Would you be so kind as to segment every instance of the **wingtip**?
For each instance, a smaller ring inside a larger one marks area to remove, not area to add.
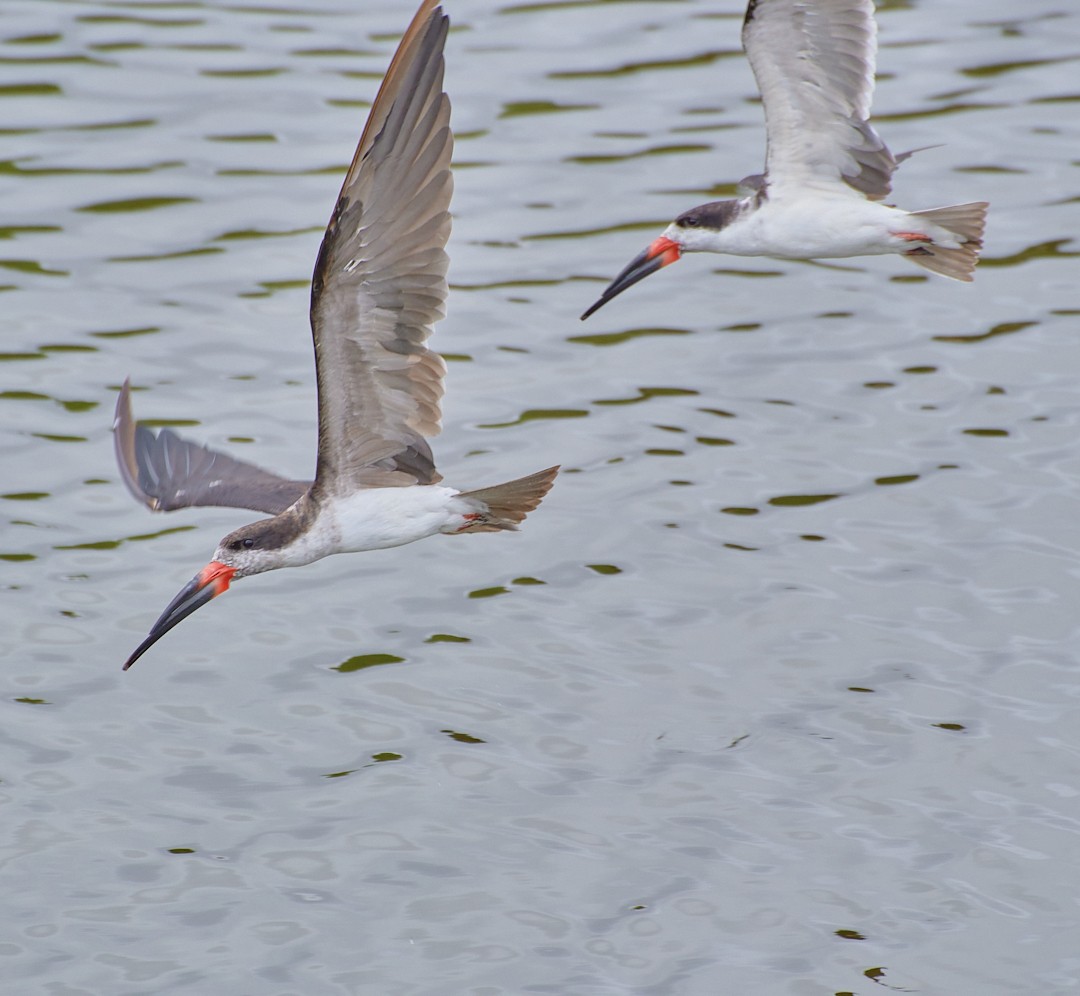
[[[116,405],[114,410],[113,429],[116,430],[120,425],[126,414],[128,419],[130,419],[130,376],[124,378],[124,380],[119,391]]]
[[[138,481],[138,464],[136,454],[136,424],[132,414],[130,398],[130,377],[126,377],[119,392],[113,418],[114,450],[121,478],[130,493],[140,504],[144,504],[152,510],[156,510],[153,501],[141,488]]]

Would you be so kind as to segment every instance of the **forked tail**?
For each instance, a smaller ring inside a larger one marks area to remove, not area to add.
[[[477,503],[478,518],[457,532],[470,532],[516,530],[519,523],[538,506],[551,487],[560,468],[555,466],[528,476],[490,487],[460,493],[459,497],[472,500]]]
[[[955,248],[947,248],[932,243],[911,250],[904,254],[913,262],[932,271],[954,279],[970,282],[981,249],[988,202],[972,202],[963,204],[913,212],[912,216],[921,217],[953,234],[962,244]]]

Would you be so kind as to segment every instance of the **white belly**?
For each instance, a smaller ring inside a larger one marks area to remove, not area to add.
[[[358,492],[335,504],[331,508],[340,542],[340,552],[354,552],[387,548],[407,544],[443,531],[453,531],[465,524],[463,502],[456,501],[457,490],[436,485],[398,488],[378,488]]]
[[[768,256],[797,259],[836,258],[901,252],[911,248],[911,244],[895,238],[890,230],[902,230],[908,213],[860,198],[843,196],[834,199],[804,198],[770,200],[757,210],[740,218],[728,228],[716,233],[716,246],[709,245],[710,250],[745,256]]]
[[[467,500],[457,498],[457,490],[439,486],[414,486],[401,488],[375,488],[358,492],[321,505],[316,519],[287,547],[281,551],[283,562],[280,566],[298,566],[311,563],[332,554],[374,550],[404,545],[441,532],[455,532],[469,522],[464,516],[472,510]]]

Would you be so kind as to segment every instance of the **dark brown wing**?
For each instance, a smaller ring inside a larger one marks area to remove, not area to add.
[[[313,278],[311,309],[319,392],[319,449],[316,480],[318,488],[338,494],[360,487],[429,484],[440,480],[425,437],[438,434],[445,363],[425,345],[436,321],[443,318],[448,260],[444,249],[450,230],[452,132],[449,126],[450,102],[442,90],[444,45],[448,23],[436,0],[424,0],[402,39],[374,103],[323,240]]]
[[[121,476],[134,497],[153,511],[169,511],[190,506],[220,506],[250,509],[276,515],[285,510],[310,488],[310,482],[287,480],[253,465],[184,439],[166,427],[156,432],[135,423],[131,410],[129,381],[125,380],[118,399],[114,420],[114,445]]]

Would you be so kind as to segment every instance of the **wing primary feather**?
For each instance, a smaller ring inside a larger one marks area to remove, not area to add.
[[[767,127],[767,174],[772,195],[818,183],[833,186],[843,183],[874,201],[887,197],[898,162],[869,122],[876,58],[877,42],[872,0],[750,0],[743,23],[743,43],[762,97]]]
[[[449,126],[450,102],[442,89],[448,20],[435,0],[427,0],[420,8],[401,41],[374,102],[322,242],[312,283],[311,315],[319,392],[319,451],[315,486],[334,492],[369,486],[374,477],[401,485],[434,483],[439,478],[425,437],[438,433],[445,363],[425,345],[436,321],[443,317],[448,263],[445,247],[450,231],[452,133]]]
[[[155,511],[170,511],[184,507],[215,506],[246,508],[275,515],[285,510],[310,489],[310,482],[288,480],[258,467],[185,439],[166,427],[156,433],[134,421],[131,410],[129,381],[125,380],[118,398],[114,420],[114,445],[122,480],[136,500]]]

